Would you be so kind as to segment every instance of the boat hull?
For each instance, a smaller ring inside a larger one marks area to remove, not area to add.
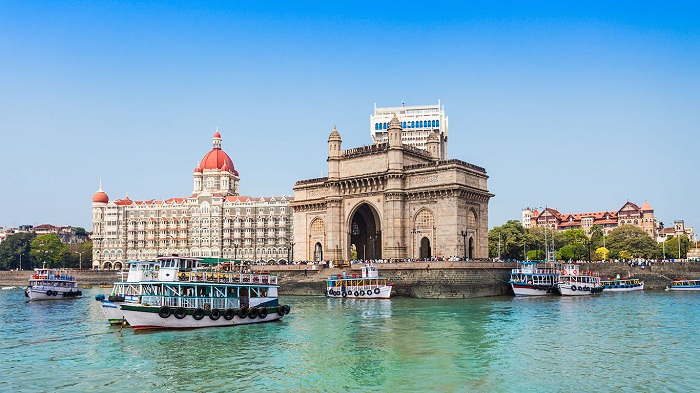
[[[120,325],[126,320],[120,306],[124,302],[113,302],[105,299],[100,301],[100,307],[102,311],[107,319],[110,325]]]
[[[542,286],[536,287],[532,285],[511,283],[511,286],[516,297],[537,296],[544,296],[553,295],[557,294],[556,288],[552,286]]]
[[[330,287],[324,291],[325,296],[329,298],[343,298],[366,299],[389,299],[391,295],[392,287],[388,285],[366,289],[352,288],[351,287],[344,289],[340,287]]]
[[[613,288],[604,287],[604,292],[623,292],[636,291],[643,290],[644,288],[644,283],[641,283],[641,285],[631,287],[627,287]]]
[[[159,308],[155,307],[136,305],[121,304],[120,307],[123,314],[132,329],[137,331],[144,330],[194,329],[198,328],[217,327],[224,327],[259,323],[276,321],[281,319],[286,313],[281,314],[277,311],[280,307],[270,307],[266,316],[263,319],[258,316],[251,318],[247,316],[242,318],[237,313],[232,319],[228,320],[223,316],[220,316],[215,320],[211,318],[211,314],[205,315],[200,319],[195,319],[192,314],[192,309],[181,319],[172,314],[166,317],[159,316]]]
[[[685,287],[667,287],[666,286],[665,291],[700,291],[700,286],[689,286]]]
[[[27,287],[25,290],[25,294],[29,299],[33,301],[46,300],[70,300],[77,299],[82,297],[82,291],[69,291],[65,288],[61,288],[55,287],[53,288],[49,287],[45,289],[33,288]]]
[[[598,286],[587,284],[572,285],[568,283],[563,284],[558,284],[558,290],[562,296],[587,296],[599,294],[602,290],[602,286]],[[598,288],[595,290],[593,289]]]

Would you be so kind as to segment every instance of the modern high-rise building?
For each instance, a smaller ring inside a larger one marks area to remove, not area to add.
[[[229,156],[221,148],[222,139],[218,131],[213,136],[213,148],[202,159],[193,174],[193,194],[188,197],[155,200],[133,201],[127,196],[123,199],[111,201],[100,185],[92,200],[93,230],[93,267],[103,269],[123,269],[126,259],[152,259],[159,255],[176,254],[187,256],[234,259],[241,259],[249,261],[282,262],[291,260],[293,228],[292,212],[289,203],[293,197],[248,197],[238,195],[239,174]]]
[[[438,137],[440,153],[439,159],[445,160],[447,156],[448,128],[448,118],[439,100],[437,105],[413,106],[407,106],[380,108],[374,107],[374,113],[370,118],[370,132],[375,144],[388,142],[388,126],[395,114],[398,119],[402,129],[402,143],[411,147],[427,150],[428,139]]]

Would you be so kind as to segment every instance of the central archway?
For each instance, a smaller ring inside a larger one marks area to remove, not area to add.
[[[351,216],[349,221],[350,231],[350,238],[347,256],[352,254],[353,246],[358,259],[369,260],[378,259],[382,259],[382,254],[381,225],[379,216],[376,210],[370,204],[362,203]]]

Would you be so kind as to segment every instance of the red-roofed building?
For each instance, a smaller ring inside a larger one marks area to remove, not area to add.
[[[218,129],[213,138],[213,148],[200,160],[193,173],[194,190],[191,196],[187,197],[133,201],[127,196],[123,199],[110,200],[101,188],[93,196],[93,267],[103,269],[122,269],[126,260],[151,259],[159,255],[174,253],[185,256],[189,256],[271,262],[290,261],[293,230],[292,212],[289,204],[293,197],[254,198],[238,195],[239,174],[230,156],[221,149],[222,141]]]
[[[618,211],[610,211],[564,214],[552,208],[546,208],[541,212],[534,208],[525,208],[522,212],[522,221],[523,227],[528,228],[538,226],[545,226],[551,229],[563,231],[569,229],[583,229],[588,235],[594,225],[599,226],[606,234],[619,226],[630,224],[640,227],[654,239],[657,234],[657,223],[654,217],[654,210],[647,201],[640,207],[634,203],[627,201]]]

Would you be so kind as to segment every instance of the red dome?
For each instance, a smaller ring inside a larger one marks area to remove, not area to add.
[[[200,172],[204,170],[220,170],[230,172],[239,177],[238,173],[235,169],[231,159],[221,148],[221,138],[217,129],[213,137],[213,149],[203,157],[199,165],[195,170],[196,172]]]
[[[109,201],[108,194],[104,193],[101,189],[93,195],[92,202],[95,203],[108,203]]]
[[[231,172],[238,176],[238,172],[234,168],[233,162],[230,158],[224,151],[220,149],[214,148],[208,153],[204,156],[199,165],[200,170],[213,170],[211,169],[223,170]]]

